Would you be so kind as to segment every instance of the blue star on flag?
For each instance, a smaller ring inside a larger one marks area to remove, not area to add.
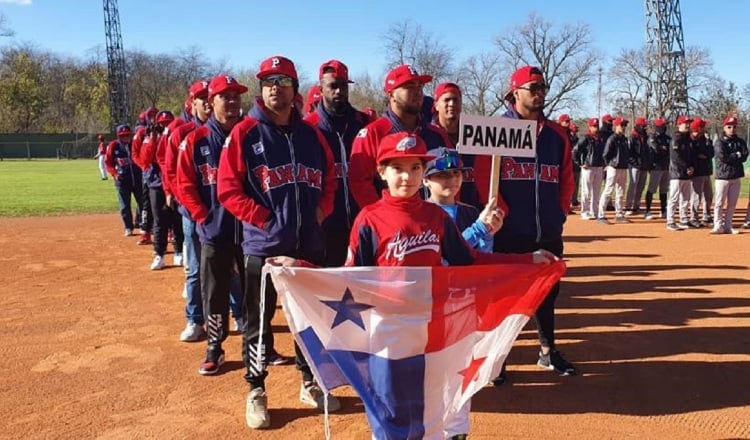
[[[347,287],[341,300],[339,301],[321,301],[327,306],[336,311],[336,315],[332,325],[332,329],[341,324],[347,321],[351,321],[364,330],[365,328],[361,313],[366,310],[375,307],[364,303],[359,303],[355,301],[349,288]]]

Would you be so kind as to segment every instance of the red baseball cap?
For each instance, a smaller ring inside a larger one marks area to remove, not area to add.
[[[326,62],[321,65],[319,71],[319,79],[323,78],[324,74],[328,73],[332,74],[336,78],[341,79],[349,83],[354,83],[349,78],[348,72],[348,68],[345,64],[340,61],[334,59]],[[330,72],[326,72],[327,69]]]
[[[126,124],[125,124],[118,126],[116,130],[116,134],[118,137],[121,136],[128,136],[132,134],[130,126]]]
[[[422,85],[431,82],[434,78],[430,75],[420,75],[411,65],[405,64],[393,68],[387,75],[385,81],[384,89],[386,93],[390,93],[394,90],[406,83],[411,81],[416,80]]]
[[[204,79],[195,82],[190,86],[189,90],[189,94],[190,100],[205,94],[206,96],[208,93],[209,82]]]
[[[613,125],[618,126],[622,125],[623,126],[627,126],[629,122],[628,120],[621,117],[614,118]]]
[[[532,66],[524,66],[519,68],[511,75],[509,89],[503,99],[508,100],[512,99],[512,94],[516,89],[525,84],[534,81],[545,83],[543,72],[538,67]]]
[[[578,131],[578,127],[573,123],[571,123],[568,127],[571,132],[576,132]]]
[[[604,123],[613,123],[613,117],[609,114],[605,114],[601,117],[601,121]]]
[[[646,127],[648,124],[647,120],[643,117],[638,117],[635,122],[636,127],[637,126]]]
[[[308,90],[305,108],[308,112],[313,111],[322,97],[319,85],[314,85]]]
[[[738,121],[736,117],[732,116],[729,116],[724,119],[723,124],[725,126],[736,126],[738,123]]]
[[[444,94],[448,92],[452,92],[457,93],[460,98],[462,94],[460,88],[457,84],[449,82],[444,82],[437,85],[435,89],[434,96],[434,100],[436,101]]]
[[[597,129],[599,125],[599,121],[598,118],[592,118],[588,119],[588,127],[597,127]]]
[[[697,118],[690,122],[690,129],[693,131],[699,131],[703,129],[705,127],[706,123],[701,118]]]
[[[658,127],[665,126],[666,126],[666,120],[660,117],[661,118],[657,118],[654,122],[654,126]]]
[[[568,122],[572,120],[568,114],[561,114],[558,118],[558,122]]]
[[[434,159],[436,157],[427,154],[427,148],[425,143],[420,137],[407,132],[399,132],[383,137],[379,145],[377,157],[378,164],[381,164],[387,160],[398,158],[418,158],[427,161]]]
[[[238,82],[231,76],[225,73],[222,73],[213,78],[209,84],[208,89],[208,96],[209,100],[216,95],[226,91],[234,91],[240,94],[246,93],[249,89]]]
[[[166,126],[173,121],[174,121],[175,118],[171,111],[163,110],[158,113],[156,117],[156,123],[162,125],[162,126]]]
[[[677,118],[676,123],[678,125],[684,124],[685,123],[689,124],[692,120],[693,119],[688,116],[684,115],[682,115]]]
[[[298,80],[297,72],[294,63],[287,58],[279,55],[268,58],[261,63],[260,68],[256,75],[257,79],[262,79],[270,75],[279,74],[293,78],[294,80]]]

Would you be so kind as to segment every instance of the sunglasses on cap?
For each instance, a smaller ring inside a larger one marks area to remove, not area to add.
[[[527,87],[517,87],[520,89],[526,90],[534,94],[543,93],[547,93],[550,87],[546,84],[532,83],[534,84],[531,84]]]
[[[435,169],[441,172],[460,168],[459,159],[458,154],[451,154],[451,152],[446,152],[442,157],[436,158],[434,163]]]
[[[267,87],[271,87],[275,85],[281,87],[291,87],[293,84],[293,79],[290,77],[282,75],[272,75],[274,76],[269,76],[262,79],[261,82],[262,86]]]

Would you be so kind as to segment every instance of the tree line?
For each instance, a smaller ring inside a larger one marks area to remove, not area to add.
[[[442,81],[454,81],[463,88],[464,113],[495,115],[505,110],[503,98],[511,72],[520,65],[530,64],[541,67],[550,86],[547,102],[547,114],[569,113],[581,119],[591,116],[580,113],[592,102],[601,103],[602,112],[624,115],[632,119],[638,116],[657,117],[657,109],[669,107],[668,103],[657,103],[654,94],[656,78],[656,62],[646,46],[636,49],[624,49],[612,58],[597,49],[587,23],[556,23],[532,12],[525,23],[507,28],[496,35],[491,50],[458,59],[454,47],[421,24],[408,20],[393,23],[381,34],[386,69],[404,63],[412,64],[419,72],[436,77],[430,87]],[[0,48],[0,132],[13,133],[109,132],[109,110],[106,55],[102,48],[93,49],[85,58],[66,57],[26,44],[6,44]],[[153,106],[180,114],[186,95],[186,89],[196,79],[209,78],[227,69],[226,62],[213,60],[197,47],[189,47],[172,53],[150,53],[140,50],[126,51],[130,114],[136,116],[142,109]],[[685,53],[690,113],[719,122],[729,113],[735,113],[744,122],[750,96],[750,84],[742,86],[725,80],[715,70],[710,50],[699,47],[688,47]],[[354,78],[355,84],[350,91],[350,100],[357,107],[383,108],[382,78],[366,74]],[[230,72],[250,88],[250,97],[259,92],[253,66]],[[0,14],[0,36],[12,36],[4,19]],[[303,95],[313,83],[314,78],[301,78],[301,91]]]

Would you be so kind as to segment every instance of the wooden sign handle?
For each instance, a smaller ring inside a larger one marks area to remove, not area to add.
[[[497,155],[492,155],[491,169],[491,173],[489,181],[489,195],[488,200],[492,199],[493,197],[497,198],[499,191],[500,172],[501,164],[501,156]]]

